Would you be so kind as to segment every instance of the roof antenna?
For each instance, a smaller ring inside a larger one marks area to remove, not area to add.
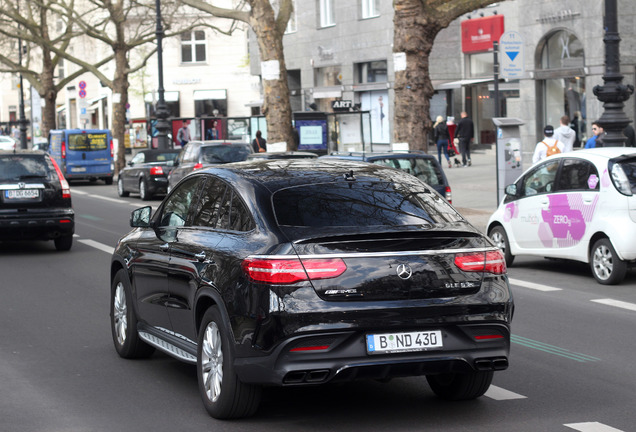
[[[351,170],[347,173],[343,174],[344,179],[347,181],[356,181],[356,179],[354,175],[353,170]]]

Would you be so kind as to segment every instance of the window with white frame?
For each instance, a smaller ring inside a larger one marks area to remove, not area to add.
[[[319,0],[320,16],[320,26],[325,27],[334,26],[335,24],[334,4],[334,0]]]
[[[206,45],[205,32],[202,30],[197,30],[190,32],[181,33],[181,63],[201,63],[206,61]]]
[[[378,0],[361,0],[362,12],[362,18],[364,19],[371,18],[379,16],[378,4]]]

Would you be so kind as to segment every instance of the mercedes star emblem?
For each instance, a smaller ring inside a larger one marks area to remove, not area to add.
[[[407,264],[399,264],[396,270],[397,274],[401,279],[405,280],[409,279],[412,275],[412,271],[411,267]]]

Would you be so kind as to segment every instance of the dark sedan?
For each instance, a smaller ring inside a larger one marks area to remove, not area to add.
[[[123,168],[119,173],[117,186],[119,196],[124,197],[128,196],[131,192],[139,193],[141,200],[147,200],[156,195],[162,195],[167,192],[168,180],[168,176],[181,150],[168,149],[164,150],[150,149],[152,150],[141,150],[132,158],[127,167]]]
[[[199,388],[205,408],[216,419],[249,416],[258,409],[262,386],[307,386],[365,378],[376,379],[425,375],[433,391],[442,398],[454,400],[478,398],[488,390],[495,370],[507,369],[513,304],[502,253],[425,183],[401,171],[365,163],[331,160],[304,159],[244,162],[196,171],[177,185],[152,216],[150,206],[135,210],[131,218],[132,231],[118,242],[111,263],[111,328],[116,351],[124,358],[146,357],[156,349],[197,366]]]

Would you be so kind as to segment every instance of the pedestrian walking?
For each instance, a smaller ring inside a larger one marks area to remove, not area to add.
[[[438,160],[441,166],[442,161],[441,156],[443,150],[449,168],[452,168],[452,166],[448,152],[449,140],[450,135],[444,118],[440,115],[441,116],[437,116],[436,121],[433,126],[433,130],[434,140],[437,146],[438,154]]]
[[[585,149],[591,148],[602,147],[602,137],[604,134],[604,129],[597,120],[592,123],[592,128],[593,136],[589,139],[587,141],[585,145]]]
[[[262,138],[262,134],[260,130],[256,131],[256,136],[252,143],[253,151],[257,153],[260,152],[266,152],[266,139]]]
[[[554,138],[563,144],[564,148],[563,152],[569,152],[573,151],[574,145],[576,138],[576,133],[570,126],[570,121],[569,116],[565,115],[560,118],[560,125],[554,132]]]
[[[186,145],[191,139],[189,130],[190,120],[186,120],[178,131],[177,136],[177,141],[182,147]]]
[[[468,116],[466,111],[460,113],[461,118],[457,126],[456,135],[458,142],[462,160],[462,164],[464,167],[471,166],[470,148],[471,142],[474,137],[474,125],[472,120]]]
[[[544,139],[536,144],[535,149],[533,156],[533,164],[548,157],[555,154],[562,153],[564,150],[564,144],[553,138],[554,132],[554,128],[550,125],[546,125],[544,129]]]

